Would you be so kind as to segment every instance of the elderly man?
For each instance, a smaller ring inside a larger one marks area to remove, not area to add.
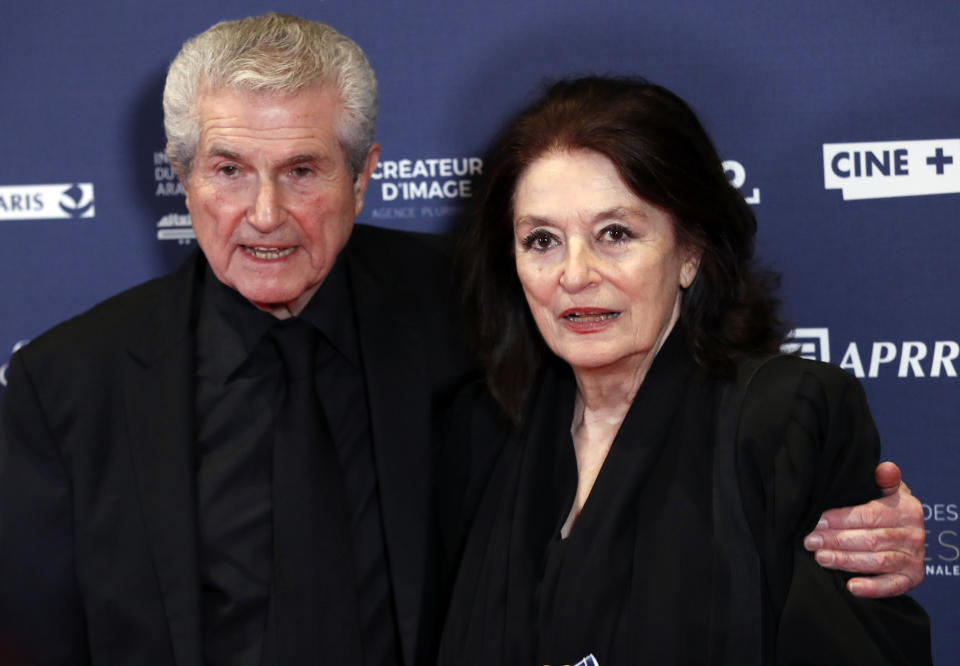
[[[170,159],[182,181],[200,249],[179,271],[121,294],[34,340],[12,359],[0,438],[0,635],[5,651],[36,664],[411,664],[430,662],[439,612],[431,498],[431,433],[438,406],[472,371],[452,324],[447,261],[416,236],[353,225],[380,151],[373,138],[377,92],[373,72],[358,46],[324,24],[273,14],[218,24],[185,44],[169,69],[163,103]],[[917,502],[902,490],[875,504],[834,515],[830,528],[856,528],[867,518],[890,530],[826,529],[819,533],[824,557],[841,566],[888,575],[862,581],[865,595],[899,592],[919,579]],[[898,487],[899,470],[886,483]]]

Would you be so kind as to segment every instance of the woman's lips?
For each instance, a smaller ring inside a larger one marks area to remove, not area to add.
[[[599,308],[570,308],[560,313],[560,318],[566,328],[576,333],[589,333],[598,331],[607,327],[619,316],[621,312]]]

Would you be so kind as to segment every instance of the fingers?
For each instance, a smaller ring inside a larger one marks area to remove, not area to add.
[[[878,574],[868,578],[855,578],[848,581],[848,588],[854,596],[877,597],[897,595],[915,587],[923,580],[924,533],[921,527],[854,530],[817,530],[804,540],[804,546],[809,550],[813,550],[815,559],[822,567],[855,573]]]
[[[817,529],[804,539],[804,547],[810,551],[828,550],[849,553],[866,553],[873,554],[888,551],[898,551],[912,554],[922,550],[925,536],[923,528],[914,525],[903,527],[885,527],[881,528],[841,530]]]
[[[894,463],[886,462],[878,466],[875,472],[875,480],[885,496],[861,505],[828,510],[823,513],[815,530],[804,539],[804,548],[813,552],[816,560],[822,567],[863,574],[875,574],[869,577],[854,577],[848,583],[848,588],[855,596],[870,597],[881,597],[901,594],[919,584],[924,577],[923,564],[925,541],[922,505],[902,482],[900,469]]]
[[[897,492],[902,480],[901,472],[898,466],[891,462],[881,462],[875,470],[875,481],[882,491],[884,496],[888,496]]]
[[[822,514],[821,525],[824,520],[830,529],[856,529],[907,526],[923,528],[923,505],[900,484],[898,491],[884,497],[859,506],[827,510]],[[821,529],[819,523],[817,529]]]
[[[913,573],[911,569],[916,559],[916,554],[898,551],[862,552],[851,552],[822,549],[815,552],[814,556],[818,564],[826,568],[842,570],[853,573],[886,574],[893,574],[905,576],[909,579]]]
[[[854,596],[866,598],[875,598],[897,596],[905,593],[914,587],[910,579],[906,576],[895,574],[889,574],[869,578],[859,577],[850,579],[847,583],[847,588]]]
[[[873,576],[851,578],[847,583],[848,590],[855,596],[874,598],[900,595],[919,585],[923,578],[923,547],[916,551],[911,552],[893,551],[871,552],[848,552],[822,549],[815,552],[814,556],[818,564],[828,569],[835,569],[855,573],[878,574]]]
[[[890,498],[898,498],[900,495],[894,495],[853,507],[845,507],[824,511],[815,531],[830,529],[836,530],[871,529],[898,526],[906,522],[905,518],[891,505]]]
[[[898,482],[897,490],[891,494],[863,505],[825,511],[816,529],[804,539],[804,547],[813,552],[816,560],[822,567],[855,573],[878,574],[869,578],[859,577],[848,581],[848,588],[855,596],[878,597],[897,595],[915,587],[922,581],[925,534],[923,524],[923,511],[921,503]],[[894,465],[894,472],[878,471],[878,478],[885,474],[890,478],[900,474]]]

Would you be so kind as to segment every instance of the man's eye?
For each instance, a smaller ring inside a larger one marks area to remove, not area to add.
[[[233,165],[223,165],[219,167],[218,172],[226,176],[232,176],[236,175],[239,171],[237,167]]]
[[[314,172],[311,168],[304,166],[299,166],[293,168],[290,173],[296,178],[302,178],[310,175]]]

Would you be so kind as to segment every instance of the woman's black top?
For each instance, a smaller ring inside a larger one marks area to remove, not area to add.
[[[449,506],[461,507],[460,522],[473,510],[470,492],[479,497],[453,588],[440,654],[440,664],[590,664],[694,664],[734,663],[733,655],[755,655],[755,664],[930,664],[929,626],[924,611],[907,597],[873,601],[852,597],[843,586],[849,576],[820,568],[802,547],[802,537],[813,529],[822,509],[866,501],[878,493],[872,477],[880,445],[859,384],[838,368],[790,357],[774,358],[757,372],[732,424],[729,453],[718,453],[717,413],[731,406],[723,398],[726,384],[705,376],[690,358],[681,335],[673,334],[661,349],[616,437],[591,492],[567,539],[559,536],[575,497],[578,472],[569,428],[576,394],[572,373],[558,361],[543,370],[522,424],[510,435],[482,493],[469,483],[446,490]],[[475,411],[468,396],[460,407],[475,413],[455,419],[461,428],[445,452],[455,478],[497,435]],[[732,531],[716,509],[742,516],[742,532]],[[461,554],[456,528],[449,528],[448,551]]]

